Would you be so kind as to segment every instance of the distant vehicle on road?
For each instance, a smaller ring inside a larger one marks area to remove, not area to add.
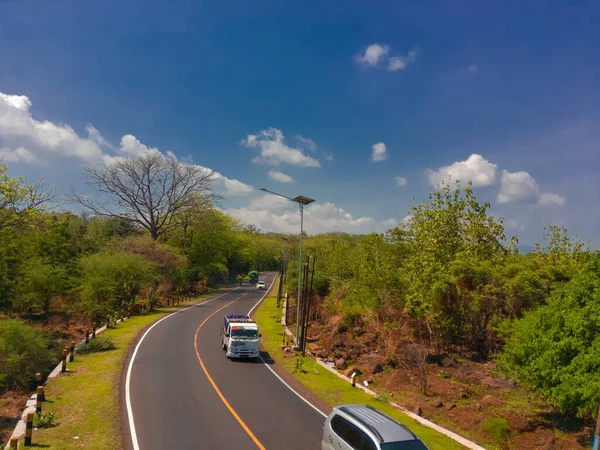
[[[258,327],[255,321],[246,315],[226,315],[224,318],[224,323],[221,329],[221,348],[225,351],[228,358],[255,359],[259,357],[259,339],[261,336],[258,331]]]
[[[257,285],[256,283],[256,288],[259,289],[266,289],[266,282],[264,281],[258,281]]]
[[[327,418],[323,429],[322,450],[429,450],[423,442],[405,426],[378,410],[370,406],[353,404],[336,406]]]
[[[254,283],[258,282],[259,276],[259,272],[254,270],[248,273],[248,275],[250,278],[250,283]]]

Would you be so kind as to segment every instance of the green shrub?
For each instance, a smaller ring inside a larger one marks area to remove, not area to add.
[[[383,329],[386,331],[397,331],[398,329],[398,323],[393,321],[385,321],[383,325]]]
[[[306,371],[304,367],[305,362],[303,357],[296,357],[294,367],[292,373],[306,373]]]
[[[95,321],[103,320],[109,312],[120,309],[123,304],[131,304],[142,289],[151,285],[156,279],[155,264],[139,255],[117,251],[104,251],[104,252],[86,256],[80,260],[82,279],[80,290],[82,301],[82,312]]]
[[[598,373],[600,367],[600,254],[586,265],[584,270],[570,281],[557,287],[549,297],[546,305],[525,314],[522,319],[503,323],[499,330],[506,339],[506,344],[503,352],[498,359],[498,368],[514,376],[522,383],[533,387],[547,397],[551,403],[563,412],[576,414],[581,417],[591,416],[596,413],[600,396]]]
[[[35,428],[48,428],[56,426],[56,416],[52,411],[47,413],[37,413],[34,415],[33,426]]]
[[[50,333],[34,329],[21,320],[13,319],[0,320],[0,391],[15,387],[28,388],[35,379],[35,373],[47,371],[54,362],[58,363],[59,359],[58,351],[52,349]]]
[[[381,392],[380,393],[379,392],[375,398],[375,401],[386,403],[389,401],[389,398],[386,392]]]
[[[114,344],[111,337],[103,334],[98,336],[95,338],[90,340],[89,343],[81,347],[78,351],[78,353],[83,354],[87,354],[96,353],[113,350],[117,347]]]
[[[505,419],[492,417],[487,419],[482,423],[481,427],[482,431],[486,433],[492,437],[498,445],[503,446],[508,439],[509,435],[509,428],[507,423]]]
[[[63,294],[66,290],[68,284],[67,275],[65,268],[38,257],[34,257],[25,262],[17,281],[15,296],[13,303],[13,308],[16,312],[29,314],[40,312],[48,314],[50,310],[50,304],[52,297]]]
[[[343,312],[343,316],[340,324],[340,328],[346,330],[350,327],[360,325],[361,321],[362,314],[358,308],[352,308]]]

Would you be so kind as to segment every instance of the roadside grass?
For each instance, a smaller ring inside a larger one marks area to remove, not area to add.
[[[352,388],[349,384],[325,369],[310,357],[305,357],[300,365],[295,360],[302,357],[284,357],[281,348],[283,329],[281,322],[282,309],[276,307],[277,287],[277,282],[269,295],[258,308],[254,315],[262,334],[261,342],[263,349],[267,351],[272,359],[317,396],[330,405],[358,403],[370,405],[393,417],[401,423],[407,426],[424,441],[431,450],[443,450],[464,449],[462,445],[442,434],[422,425],[399,411],[387,403],[378,400],[356,388]],[[297,369],[298,365],[302,367],[301,371]]]
[[[124,360],[132,342],[143,328],[168,314],[192,304],[188,302],[173,307],[162,308],[142,316],[135,316],[102,333],[98,337],[109,337],[116,349],[88,354],[76,353],[74,362],[67,364],[68,372],[50,381],[45,387],[47,402],[43,403],[43,413],[55,413],[56,425],[50,428],[33,430],[33,446],[64,450],[85,448],[91,450],[117,450],[122,448],[121,429],[119,407],[119,382]],[[202,298],[195,300],[206,300]]]

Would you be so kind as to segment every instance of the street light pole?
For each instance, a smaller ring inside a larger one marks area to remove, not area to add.
[[[296,342],[298,347],[300,344],[301,335],[300,333],[301,329],[300,325],[301,321],[301,288],[303,267],[302,262],[302,250],[303,228],[303,208],[304,206],[301,202],[299,205],[300,209],[301,223],[299,245],[298,284],[297,305],[296,328]]]
[[[285,250],[286,250],[285,246],[282,241],[282,254],[280,266],[280,279],[278,293],[277,301],[277,305],[279,308],[281,301],[281,300],[283,293],[284,280],[286,272],[286,254]]]
[[[301,310],[302,276],[301,272],[303,267],[302,264],[302,249],[303,227],[303,212],[304,206],[314,202],[316,200],[299,195],[293,198],[268,190],[264,188],[260,188],[260,190],[282,197],[299,204],[301,219],[301,224],[299,244],[299,253],[298,276],[298,290],[297,305],[296,328],[296,345],[298,346],[300,342],[300,332],[301,334],[300,318]]]

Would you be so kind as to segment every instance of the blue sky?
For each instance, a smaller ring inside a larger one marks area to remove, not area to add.
[[[296,231],[298,222],[296,209],[251,188],[265,187],[291,195],[304,194],[320,202],[307,208],[306,225],[309,232],[336,230],[359,232],[384,229],[407,215],[411,204],[424,200],[436,182],[449,176],[474,179],[478,197],[492,202],[494,212],[507,218],[507,234],[517,234],[526,245],[539,240],[542,226],[558,222],[600,246],[599,178],[600,160],[600,9],[597,2],[575,1],[455,2],[362,1],[324,2],[239,1],[103,2],[0,0],[0,153],[13,175],[42,176],[62,191],[81,186],[80,166],[99,163],[105,155],[137,154],[153,147],[210,168],[222,175],[216,186],[224,192],[223,209],[266,230]],[[295,181],[285,183],[272,179],[268,172],[281,172]],[[380,157],[372,159],[375,144],[379,150]]]

